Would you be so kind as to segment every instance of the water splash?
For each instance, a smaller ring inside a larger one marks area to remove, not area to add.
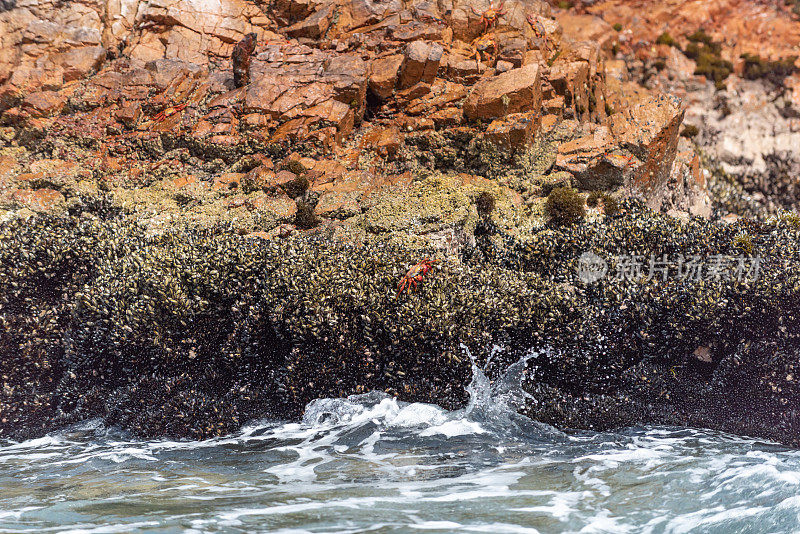
[[[467,416],[476,410],[487,414],[499,416],[515,413],[527,400],[535,403],[536,399],[524,390],[522,384],[528,361],[539,353],[534,351],[530,351],[513,364],[495,381],[490,381],[484,370],[478,366],[475,358],[466,346],[462,344],[461,348],[466,352],[471,361],[473,377],[466,389],[470,397],[466,412]],[[502,347],[494,346],[487,360],[485,368],[489,367],[494,358],[503,351]]]
[[[326,429],[344,426],[352,428],[371,423],[383,429],[417,427],[422,435],[440,434],[450,437],[468,434],[491,433],[506,438],[516,435],[521,438],[562,435],[550,426],[536,422],[518,414],[517,410],[527,402],[535,403],[536,399],[524,390],[522,385],[528,361],[540,353],[531,350],[506,369],[504,373],[494,380],[489,379],[485,370],[478,365],[475,358],[466,346],[461,346],[472,362],[472,378],[466,389],[470,399],[465,409],[449,412],[431,404],[401,402],[380,391],[340,398],[317,399],[308,404],[303,419],[303,424],[313,428]],[[503,351],[502,347],[494,346],[486,363],[485,368]]]
[[[567,435],[516,413],[522,402],[536,402],[522,391],[521,382],[537,353],[529,353],[492,380],[486,368],[503,352],[497,347],[483,368],[474,361],[469,403],[463,410],[449,411],[431,404],[401,402],[380,392],[340,399],[320,399],[309,404],[302,422],[256,421],[232,435],[203,441],[143,441],[93,422],[36,440],[0,446],[0,532],[108,532],[155,528],[172,531],[279,532],[534,532],[795,532],[800,524],[800,453],[779,446],[696,429],[639,428],[610,433],[574,432]]]

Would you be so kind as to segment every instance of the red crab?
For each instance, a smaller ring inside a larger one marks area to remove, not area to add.
[[[188,103],[183,103],[175,106],[171,106],[153,116],[152,120],[155,122],[162,122],[167,118],[175,114],[180,112],[187,107]]]
[[[529,24],[532,28],[536,37],[542,39],[545,35],[545,29],[541,22],[533,15],[529,14],[526,18]]]
[[[484,34],[473,40],[472,45],[475,52],[475,56],[478,70],[480,74],[481,58],[482,60],[481,54],[486,51],[488,56],[489,49],[493,49],[493,54],[489,55],[491,63],[492,65],[498,56],[498,46],[492,34]]]
[[[618,161],[624,161],[626,165],[626,168],[632,168],[636,165],[635,156],[631,155],[632,156],[626,156],[618,154],[613,154],[609,152],[604,152],[601,156],[601,158],[606,159],[614,159]]]
[[[433,265],[439,261],[426,258],[421,261],[410,268],[400,281],[398,287],[396,298],[399,298],[402,292],[406,290],[411,291],[412,287],[416,290],[417,283],[421,281],[426,273],[433,268]]]
[[[499,5],[497,9],[494,8],[492,0],[490,0],[490,7],[482,13],[477,12],[471,5],[471,8],[474,14],[479,15],[484,26],[483,30],[484,34],[491,26],[495,25],[499,18],[506,13],[503,9],[504,1]]]

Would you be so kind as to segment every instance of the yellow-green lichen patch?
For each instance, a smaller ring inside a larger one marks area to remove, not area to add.
[[[494,181],[470,175],[438,175],[414,183],[409,187],[399,187],[385,194],[365,215],[365,228],[372,234],[384,234],[398,232],[436,239],[436,233],[453,233],[454,239],[471,241],[480,217],[487,217],[500,228],[509,229],[517,226],[523,222],[525,209],[522,197],[516,192]],[[481,199],[491,198],[491,209],[480,214]]]

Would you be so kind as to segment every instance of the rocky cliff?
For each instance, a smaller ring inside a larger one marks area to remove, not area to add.
[[[761,216],[771,213],[764,199],[730,200],[760,181],[710,153],[719,142],[711,127],[735,136],[728,123],[705,120],[693,144],[682,121],[703,107],[699,96],[723,90],[695,74],[666,76],[691,59],[666,43],[654,48],[672,58],[661,71],[624,24],[658,40],[653,24],[634,25],[641,13],[659,15],[665,8],[645,3],[635,13],[613,3],[559,10],[540,0],[492,2],[246,1],[146,1],[53,3],[16,0],[0,10],[0,287],[0,371],[0,436],[29,436],[93,416],[144,435],[209,436],[230,431],[254,416],[295,416],[311,399],[381,389],[402,397],[454,406],[464,401],[469,368],[465,347],[484,364],[491,352],[496,373],[531,349],[527,387],[534,395],[524,412],[558,426],[602,428],[639,423],[703,425],[798,443],[796,412],[797,219],[785,214],[766,220],[713,221],[732,212]],[[623,257],[758,257],[760,270],[749,277],[626,277],[588,282],[577,275],[588,251],[619,272]],[[685,38],[721,54],[715,40]],[[403,276],[416,276],[409,291],[396,293]],[[436,259],[431,270],[412,267],[423,258]]]
[[[797,62],[800,39],[800,9],[796,2],[741,2],[734,0],[721,0],[709,2],[656,1],[625,2],[615,1],[595,2],[584,7],[587,12],[619,27],[618,59],[626,77],[650,88],[680,97],[686,105],[686,121],[691,137],[704,156],[707,167],[714,172],[712,189],[717,199],[718,216],[756,215],[788,209],[797,209],[800,196],[797,177],[800,166],[800,75]]]
[[[347,2],[249,3],[146,2],[73,4],[61,9],[35,2],[18,4],[2,13],[5,57],[0,66],[0,109],[6,143],[2,205],[5,209],[64,210],[102,189],[133,211],[151,212],[157,204],[157,219],[172,213],[210,223],[235,209],[241,230],[285,233],[321,226],[345,227],[349,233],[370,230],[371,209],[384,190],[402,189],[431,173],[458,173],[475,185],[486,177],[518,217],[528,217],[555,184],[641,196],[653,208],[705,211],[705,191],[691,148],[677,141],[684,110],[678,101],[647,92],[630,101],[607,83],[605,62],[616,32],[598,18],[566,31],[544,2],[505,2],[501,8],[477,1],[452,4]],[[235,88],[230,57],[235,44],[252,31],[257,38],[247,86]],[[620,114],[608,102],[620,102]]]

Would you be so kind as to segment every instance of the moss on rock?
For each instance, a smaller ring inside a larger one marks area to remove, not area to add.
[[[478,207],[480,195],[489,194],[493,200],[493,209],[487,215],[498,227],[508,229],[520,225],[525,217],[521,199],[516,193],[494,181],[466,175],[437,175],[414,183],[408,188],[395,189],[382,196],[376,205],[365,213],[365,227],[368,232],[380,235],[401,232],[406,236],[413,234],[422,238],[414,240],[423,244],[426,237],[436,239],[449,232],[455,242],[451,245],[457,248],[462,245],[472,243],[476,226],[480,218]]]
[[[584,198],[575,189],[568,187],[559,187],[552,190],[547,197],[546,207],[551,220],[557,224],[567,225],[576,223],[585,218],[586,214]]]

